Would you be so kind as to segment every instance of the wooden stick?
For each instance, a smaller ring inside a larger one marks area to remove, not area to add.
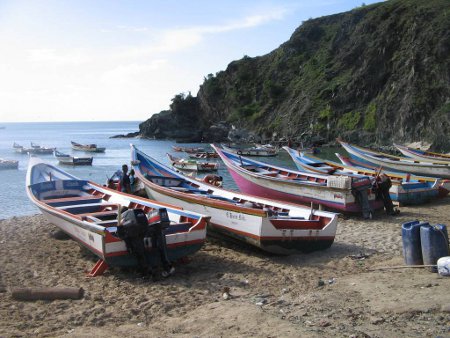
[[[388,269],[393,269],[410,268],[418,268],[433,267],[437,267],[437,265],[405,265],[403,266],[399,266],[383,267],[371,269],[369,271],[383,270]]]
[[[48,288],[15,288],[11,289],[12,295],[13,298],[19,300],[44,300],[67,299],[82,299],[84,292],[83,288],[66,288],[50,287]]]

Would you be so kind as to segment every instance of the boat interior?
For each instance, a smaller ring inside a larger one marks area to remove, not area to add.
[[[74,181],[63,181],[62,186],[68,188],[67,184],[71,183],[71,189],[57,189],[57,181],[43,182],[35,184],[30,187],[33,192],[41,201],[49,206],[71,215],[75,218],[102,226],[106,228],[111,227],[117,227],[117,222],[120,210],[124,206],[130,209],[141,209],[147,214],[156,209],[155,208],[136,201],[129,201],[128,205],[123,205],[109,202],[111,195],[107,193],[86,185],[87,181]],[[185,216],[181,215],[178,222],[171,222],[169,228],[164,232],[167,234],[178,232],[187,232],[192,226],[194,221]],[[76,184],[80,189],[73,189]]]

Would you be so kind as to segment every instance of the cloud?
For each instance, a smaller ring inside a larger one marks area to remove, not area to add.
[[[89,58],[84,51],[73,49],[69,51],[65,52],[59,50],[53,49],[41,48],[43,49],[32,49],[28,50],[29,58],[30,62],[41,63],[50,63],[53,65],[61,66],[72,65],[80,65],[89,62]]]
[[[101,77],[101,81],[108,84],[115,83],[133,82],[136,76],[148,76],[147,73],[152,72],[159,70],[167,64],[167,60],[163,59],[157,59],[145,64],[133,63],[127,64],[123,64],[119,65],[114,68],[103,73]]]
[[[231,21],[222,25],[210,25],[173,29],[155,33],[158,37],[150,45],[139,47],[130,48],[123,52],[122,56],[127,57],[143,57],[159,53],[169,53],[178,52],[192,47],[200,43],[207,35],[224,33],[244,29],[252,28],[263,25],[274,20],[281,20],[288,12],[287,8],[273,8],[264,13],[249,16],[237,21]],[[140,31],[145,30],[142,27]]]

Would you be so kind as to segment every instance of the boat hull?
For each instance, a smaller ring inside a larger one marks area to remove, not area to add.
[[[440,164],[434,165],[430,163],[408,163],[397,161],[393,161],[383,160],[378,158],[374,156],[369,155],[357,148],[353,146],[343,142],[340,143],[353,159],[366,163],[369,165],[374,166],[382,167],[385,169],[397,172],[411,173],[420,175],[436,177],[441,178],[450,178],[450,165]]]

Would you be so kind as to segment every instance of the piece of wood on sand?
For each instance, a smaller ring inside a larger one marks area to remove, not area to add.
[[[67,287],[63,288],[61,287],[49,287],[45,288],[11,288],[12,298],[19,300],[45,300],[68,299],[81,299],[84,294],[83,288],[79,288]]]

